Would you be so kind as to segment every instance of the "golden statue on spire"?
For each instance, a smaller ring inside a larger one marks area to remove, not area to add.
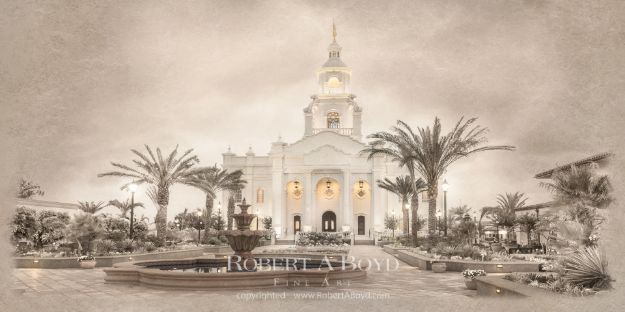
[[[336,27],[334,21],[333,22],[333,41],[336,41],[337,31],[336,32]]]

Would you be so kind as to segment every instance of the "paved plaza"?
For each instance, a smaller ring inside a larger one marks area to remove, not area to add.
[[[135,298],[173,297],[196,296],[201,292],[203,296],[210,296],[219,297],[240,295],[242,291],[226,290],[198,290],[194,291],[182,290],[158,289],[129,285],[104,283],[105,274],[102,269],[85,270],[77,269],[14,269],[13,274],[13,283],[12,288],[21,290],[23,298],[64,297],[75,299],[87,299],[95,297],[106,298],[118,298],[127,296]],[[399,261],[399,268],[395,271],[388,271],[383,267],[382,271],[370,270],[365,280],[352,281],[350,285],[332,285],[324,287],[282,287],[259,290],[244,290],[248,297],[241,300],[259,300],[271,293],[285,294],[290,297],[302,295],[304,293],[353,293],[374,297],[379,299],[408,297],[459,296],[474,296],[475,292],[466,289],[461,275],[457,272],[437,274],[430,271],[422,271]],[[353,246],[352,255],[357,259],[377,259],[382,263],[389,259],[392,269],[395,265],[394,257],[383,252],[381,248],[372,246]],[[303,300],[316,298],[300,298]],[[254,298],[254,292],[259,298]]]

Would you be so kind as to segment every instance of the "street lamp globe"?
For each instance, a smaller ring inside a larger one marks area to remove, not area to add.
[[[447,181],[445,180],[447,179],[445,179],[442,185],[442,187],[443,191],[447,191],[449,189],[449,185]]]
[[[441,217],[441,213],[439,208],[436,213],[437,218],[438,217]]]
[[[129,191],[133,193],[137,191],[138,187],[138,185],[137,184],[133,182],[134,183],[130,183],[127,187]]]

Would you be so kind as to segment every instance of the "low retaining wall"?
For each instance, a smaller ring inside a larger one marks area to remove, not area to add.
[[[395,247],[392,245],[386,245],[382,246],[384,252],[385,252],[394,256],[396,255],[399,250],[406,250],[409,248],[403,247]]]
[[[442,260],[437,260],[405,250],[396,250],[396,257],[400,260],[412,266],[418,267],[423,270],[431,270],[431,263],[446,263],[446,271],[461,272],[467,269],[481,269],[489,273],[501,273],[524,272],[539,272],[539,268],[540,264],[536,262],[524,261],[511,261],[503,262],[487,261],[483,262],[460,260],[450,260],[446,259]]]
[[[492,296],[523,297],[538,297],[553,296],[555,294],[543,289],[529,286],[506,280],[501,277],[491,277],[488,276],[484,277],[479,277],[475,279],[477,290],[477,294],[480,296]]]
[[[181,259],[201,256],[205,253],[226,253],[233,252],[229,246],[211,246],[209,247],[201,247],[190,249],[139,254],[108,256],[96,256],[96,267],[112,267],[114,264],[129,261],[129,257],[132,257],[132,260],[150,260],[173,259]],[[80,268],[79,264],[76,257],[48,258],[26,257],[19,257],[14,259],[15,268],[32,268],[53,269]]]

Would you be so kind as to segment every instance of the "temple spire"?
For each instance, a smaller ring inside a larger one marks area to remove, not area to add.
[[[333,20],[333,41],[336,42],[337,31],[336,30],[336,26]]]

